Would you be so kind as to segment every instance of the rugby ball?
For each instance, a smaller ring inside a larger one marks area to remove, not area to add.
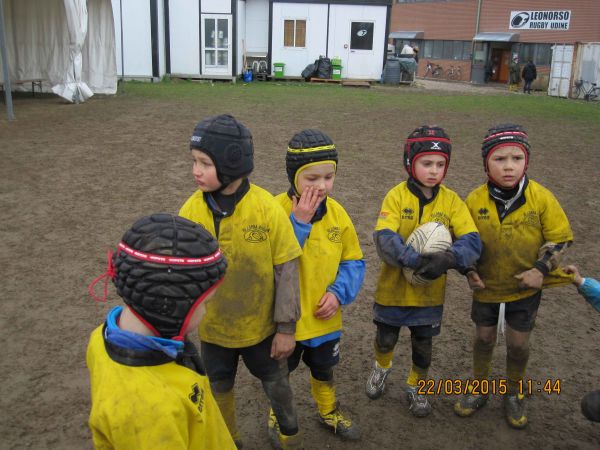
[[[448,229],[442,224],[435,222],[427,222],[414,230],[406,241],[406,245],[410,246],[416,251],[421,254],[425,254],[449,250],[452,244],[452,238]],[[415,275],[413,269],[405,266],[402,270],[404,276],[409,283],[413,285],[425,285],[432,281],[421,276]]]

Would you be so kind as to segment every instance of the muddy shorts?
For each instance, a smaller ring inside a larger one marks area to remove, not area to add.
[[[271,347],[274,335],[272,335],[261,342],[252,346],[239,348],[228,348],[202,341],[201,344],[201,357],[208,376],[211,383],[217,381],[235,378],[237,371],[238,363],[240,355],[251,374],[263,381],[273,381],[288,375],[287,360],[278,361],[270,357]]]
[[[309,367],[314,378],[323,381],[328,381],[331,373],[330,369],[338,364],[340,356],[339,353],[340,338],[336,338],[330,341],[327,341],[316,347],[308,347],[297,341],[295,350],[292,355],[288,358],[288,365],[290,372],[297,368],[301,359]]]
[[[534,327],[538,309],[540,304],[541,296],[542,292],[540,291],[529,297],[519,300],[507,302],[505,309],[505,319],[508,325],[516,331],[525,332],[531,331]],[[474,323],[480,326],[496,326],[498,321],[500,303],[486,303],[473,300],[471,313],[471,317]]]

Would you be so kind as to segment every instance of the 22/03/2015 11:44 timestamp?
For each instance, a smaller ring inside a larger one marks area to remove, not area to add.
[[[526,395],[530,395],[538,393],[553,394],[559,395],[561,392],[561,379],[543,379],[539,380],[531,379],[524,379],[520,380],[518,384],[519,394]]]

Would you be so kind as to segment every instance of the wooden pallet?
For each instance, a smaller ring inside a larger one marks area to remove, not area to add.
[[[312,84],[313,82],[320,83],[334,83],[338,84],[341,83],[342,80],[338,79],[327,79],[315,77],[313,77],[309,79]]]
[[[371,87],[370,83],[367,81],[354,81],[346,80],[342,82],[342,86],[345,87],[370,88]]]

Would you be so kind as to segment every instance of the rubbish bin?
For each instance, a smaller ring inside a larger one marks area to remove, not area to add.
[[[332,65],[332,73],[331,77],[332,79],[341,80],[342,76],[341,77],[342,70],[342,66],[340,65]]]
[[[274,77],[277,78],[283,78],[284,76],[284,69],[285,63],[273,63],[274,69]]]

